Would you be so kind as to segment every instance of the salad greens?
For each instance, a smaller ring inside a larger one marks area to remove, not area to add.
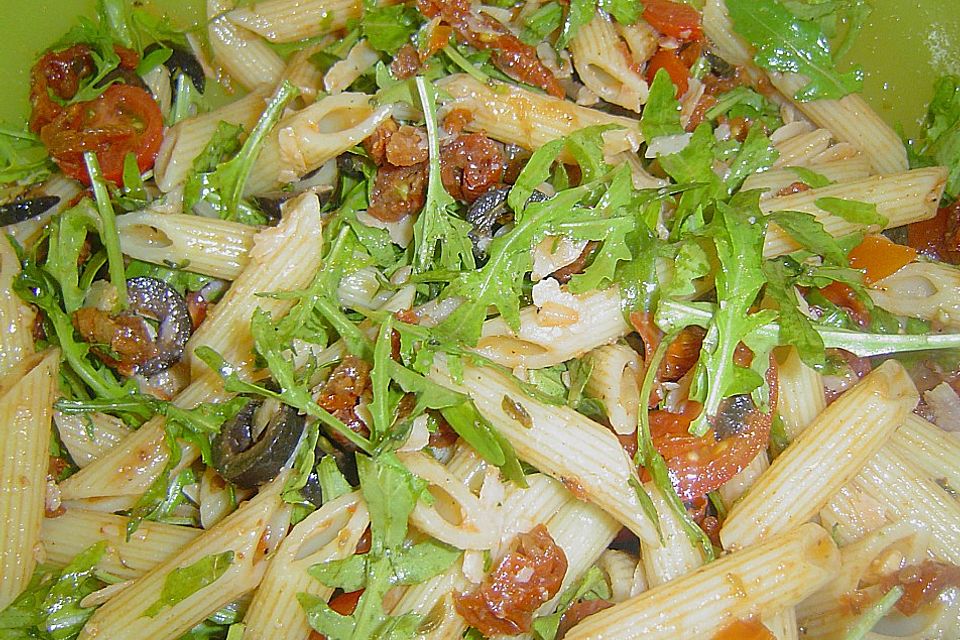
[[[832,197],[815,198],[817,208],[861,228],[847,237],[833,237],[813,215],[796,211],[762,212],[762,192],[743,189],[748,177],[780,167],[774,132],[783,124],[779,102],[698,43],[656,39],[663,53],[681,60],[708,97],[699,107],[677,93],[673,72],[650,65],[649,95],[637,122],[643,141],[630,151],[611,155],[609,141],[620,124],[594,125],[556,137],[534,150],[508,147],[461,121],[442,78],[461,71],[493,87],[515,75],[516,65],[570,67],[569,45],[600,12],[620,25],[634,25],[646,9],[642,0],[553,0],[528,9],[513,0],[488,2],[482,20],[508,20],[516,52],[492,51],[459,33],[472,22],[448,30],[449,41],[433,42],[443,18],[427,16],[430,1],[387,4],[364,0],[340,39],[329,44],[319,34],[300,43],[271,44],[278,56],[311,46],[311,70],[323,75],[363,41],[380,59],[357,73],[347,90],[394,107],[393,117],[363,143],[338,155],[334,175],[295,180],[273,195],[282,201],[305,192],[317,193],[323,227],[319,269],[301,290],[257,291],[256,295],[288,303],[284,314],[257,308],[249,319],[250,352],[240,368],[209,346],[189,345],[191,360],[149,377],[122,367],[110,341],[81,330],[77,312],[92,311],[103,327],[137,325],[152,341],[170,332],[161,313],[136,315],[127,300],[127,279],[146,276],[167,282],[196,328],[229,283],[193,271],[185,261],[150,264],[124,256],[117,220],[133,210],[175,211],[264,227],[276,221],[249,192],[255,164],[295,99],[313,99],[288,80],[281,81],[253,129],[221,121],[194,159],[182,188],[161,194],[150,171],[128,154],[120,187],[104,177],[96,151],[84,155],[92,192],[62,206],[39,231],[13,242],[21,268],[13,283],[14,293],[38,310],[37,346],[59,345],[63,359],[57,410],[65,414],[105,413],[133,428],[162,421],[169,456],[163,470],[124,512],[129,537],[146,518],[170,525],[200,526],[200,480],[209,478],[218,434],[256,397],[264,408],[284,404],[305,416],[305,427],[288,460],[282,494],[293,525],[334,499],[359,490],[370,514],[370,549],[310,567],[311,578],[341,593],[363,592],[352,612],[337,612],[325,599],[304,593],[296,595],[313,629],[333,640],[356,638],[411,639],[425,618],[417,614],[390,615],[390,590],[425,582],[455,566],[463,552],[408,526],[418,502],[434,503],[428,483],[403,465],[408,447],[445,461],[456,438],[470,446],[500,480],[522,488],[533,470],[459,385],[466,364],[513,375],[519,393],[610,425],[606,404],[590,394],[597,373],[590,358],[512,369],[477,352],[494,317],[518,333],[522,310],[534,304],[540,329],[559,341],[567,324],[550,324],[541,289],[577,296],[605,291],[618,297],[629,334],[619,343],[635,347],[644,362],[636,433],[624,437],[636,446],[629,481],[646,518],[661,526],[648,481],[673,513],[705,562],[718,556],[701,517],[725,518],[724,501],[707,488],[698,516],[652,430],[651,410],[672,413],[689,401],[694,410],[685,439],[714,444],[721,416],[732,397],[750,398],[752,411],[771,412],[772,350],[792,346],[807,365],[826,372],[841,349],[859,357],[960,349],[960,334],[939,333],[923,322],[894,316],[875,305],[849,256],[866,233],[889,224],[872,203]],[[863,73],[836,67],[869,8],[859,0],[725,0],[736,31],[755,49],[755,63],[768,72],[802,74],[809,82],[792,97],[801,102],[840,98],[859,90]],[[94,611],[83,599],[117,580],[96,569],[107,549],[104,542],[81,553],[61,571],[40,567],[26,591],[0,615],[0,637],[73,640]],[[141,75],[166,62],[185,35],[123,0],[98,0],[96,20],[84,19],[57,46],[89,45],[94,67],[70,102],[87,101],[121,78],[118,44],[139,54]],[[945,205],[960,195],[960,78],[939,81],[923,134],[908,147],[913,166],[948,165]],[[55,170],[38,137],[14,127],[0,128],[0,184],[15,195]],[[168,573],[158,598],[142,605],[150,618],[222,580],[237,559],[228,550]],[[611,598],[611,588],[599,567],[592,567],[560,593],[554,612],[536,617],[530,631],[541,640],[555,640],[563,615],[579,601]],[[191,630],[184,639],[242,640],[243,604],[231,603]],[[204,98],[184,73],[169,79],[175,99],[163,116],[171,126],[203,107]],[[186,405],[175,394],[198,373],[223,384],[223,400]],[[489,169],[494,175],[485,187],[504,197],[489,210],[454,187]],[[463,166],[449,161],[462,127],[491,145],[500,160],[477,159],[465,141]],[[372,204],[384,193],[417,203],[418,211],[399,220],[377,219]],[[673,346],[686,334],[697,336],[682,378],[662,378]],[[563,239],[580,253],[542,278],[533,267]],[[787,255],[763,256],[766,233],[776,226],[800,247]],[[792,166],[796,188],[822,189],[832,181],[810,167]],[[574,62],[563,89],[602,110],[614,110],[580,86]],[[900,597],[886,594],[851,633],[866,632]],[[774,455],[789,444],[783,422],[774,413],[768,446]],[[828,288],[842,288],[869,318],[858,326],[853,310],[831,300]],[[531,426],[530,413],[506,395],[500,407],[520,425]],[[416,147],[401,160],[390,145],[402,126]],[[252,486],[226,488],[228,510],[256,489]],[[248,437],[254,443],[265,420],[257,408]],[[415,70],[395,68],[394,59],[406,57]],[[55,457],[70,457],[54,438]],[[490,243],[474,243],[481,229]]]

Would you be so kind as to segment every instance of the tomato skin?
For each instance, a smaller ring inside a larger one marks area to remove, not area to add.
[[[119,184],[122,179],[124,160],[128,153],[134,153],[141,173],[152,167],[162,142],[163,118],[160,108],[147,91],[130,85],[114,84],[93,100],[68,106],[51,122],[40,129],[40,138],[48,148],[51,156],[65,174],[86,184],[90,183],[83,157],[85,151],[95,151],[105,179]]]
[[[863,270],[865,282],[869,284],[891,275],[916,259],[917,253],[916,249],[895,243],[881,235],[867,235],[862,242],[849,253],[850,266],[855,269]]]
[[[940,208],[936,216],[928,220],[912,223],[907,227],[908,235],[908,244],[927,257],[955,264],[960,264],[960,201],[949,206]]]
[[[701,406],[697,403],[688,401],[680,414],[662,410],[652,411],[649,416],[651,436],[655,447],[665,460],[675,487],[682,501],[691,501],[719,488],[749,464],[768,444],[773,413],[777,396],[777,377],[773,358],[767,374],[767,381],[770,387],[770,412],[765,414],[754,408],[740,415],[734,413],[742,410],[742,405],[737,406],[735,398],[727,398],[722,403],[718,412],[731,412],[741,428],[737,432],[718,441],[713,428],[700,438],[688,432],[691,422],[700,414]]]
[[[703,32],[700,13],[693,7],[683,3],[666,0],[643,0],[644,9],[642,18],[662,34],[683,41],[690,41],[702,39]]]
[[[684,64],[679,55],[677,50],[660,48],[653,56],[648,63],[646,74],[647,81],[652,84],[656,74],[661,68],[666,70],[677,89],[677,97],[679,98],[685,94],[688,88],[690,75],[689,70]]]

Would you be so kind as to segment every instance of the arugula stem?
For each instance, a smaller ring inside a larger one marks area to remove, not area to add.
[[[100,239],[106,250],[108,261],[108,269],[111,282],[116,290],[117,300],[117,306],[121,309],[126,308],[127,301],[126,279],[118,231],[116,225],[116,217],[110,199],[109,193],[96,156],[92,151],[84,152],[84,159],[91,181],[100,218]]]
[[[932,334],[910,335],[864,333],[813,325],[821,337],[825,348],[839,348],[850,352],[859,357],[865,357],[931,350],[960,349],[960,334]],[[673,300],[662,300],[656,316],[656,323],[663,330],[692,325],[706,328],[713,317],[712,311],[699,304],[684,303]],[[769,323],[755,330],[758,336],[776,339],[779,335],[779,324]]]

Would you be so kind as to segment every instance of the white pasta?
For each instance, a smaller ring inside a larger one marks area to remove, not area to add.
[[[590,373],[585,389],[587,394],[600,400],[605,409],[608,420],[616,433],[626,435],[636,432],[640,402],[640,384],[645,368],[636,351],[625,345],[615,344],[601,347],[590,352],[586,357],[587,366]]]
[[[361,17],[361,3],[357,0],[266,0],[234,9],[225,15],[228,20],[249,30],[272,42],[292,42],[336,31],[345,27],[348,21]]]
[[[815,370],[803,363],[796,349],[790,348],[778,365],[778,400],[777,411],[782,420],[788,439],[792,441],[825,409],[826,405],[822,376]]]
[[[0,544],[0,610],[4,609],[27,587],[36,565],[41,523],[44,515],[52,407],[57,384],[56,370],[61,356],[57,348],[23,359],[0,383],[0,467]]]
[[[112,575],[125,580],[138,578],[161,562],[184,549],[201,535],[202,531],[194,528],[147,521],[142,521],[136,531],[127,539],[128,517],[76,508],[68,508],[61,514],[43,519],[41,538],[46,556],[45,561],[57,566],[64,566],[78,554],[101,540],[107,540],[107,550],[98,567]]]
[[[960,328],[960,299],[957,295],[957,290],[960,285],[960,269],[950,265],[936,262],[914,262],[903,267],[896,272],[872,284],[867,292],[876,304],[893,313],[932,321],[952,329]]]
[[[472,130],[483,131],[492,138],[533,150],[551,141],[588,126],[611,124],[623,127],[603,134],[605,154],[614,154],[624,151],[636,151],[641,140],[638,124],[635,120],[611,115],[563,100],[504,84],[484,85],[469,76],[455,73],[437,84],[454,99],[445,106],[452,109],[465,109],[471,113],[472,118],[467,127]],[[567,156],[560,156],[567,162],[571,159]]]
[[[235,280],[247,265],[254,238],[258,230],[250,225],[224,220],[184,214],[166,214],[145,210],[118,217],[117,224],[122,249],[125,254],[137,259],[161,265],[177,265],[185,270],[227,280]]]
[[[651,544],[641,540],[641,561],[648,586],[652,588],[664,584],[688,574],[703,565],[703,556],[692,544],[684,529],[679,517],[670,506],[659,489],[649,482],[645,487],[657,512],[660,530],[663,541]]]
[[[0,238],[0,288],[7,293],[0,300],[0,363],[0,379],[34,351],[32,329],[35,313],[32,308],[21,301],[16,295],[12,295],[12,284],[15,278],[20,272],[20,265],[13,248],[8,240]]]
[[[619,37],[611,21],[601,14],[597,14],[590,22],[582,26],[570,43],[570,48],[578,74],[582,82],[599,97],[608,102],[630,109],[639,113],[647,99],[648,86],[646,81],[633,65],[628,64],[628,57],[623,50],[625,46]]]
[[[778,536],[763,544],[726,556],[678,579],[666,583],[589,617],[566,634],[567,640],[581,640],[590,638],[668,640],[679,638],[710,637],[732,622],[753,615],[770,615],[799,602],[833,578],[839,572],[839,553],[826,531],[814,524],[805,524],[789,533]]]
[[[807,521],[823,507],[831,495],[857,474],[861,467],[886,441],[917,403],[919,397],[903,366],[891,359],[876,369],[827,408],[773,463],[728,515],[720,534],[725,548],[745,547]]]
[[[72,459],[81,469],[98,458],[130,434],[131,430],[119,418],[98,412],[80,415],[54,412],[53,417],[61,440],[69,452]]]
[[[273,86],[279,81],[284,69],[283,60],[256,34],[231,22],[227,17],[220,14],[232,6],[231,0],[208,0],[207,10],[209,21],[207,27],[208,38],[212,52],[224,71],[234,80],[247,89],[255,89],[262,85]]]

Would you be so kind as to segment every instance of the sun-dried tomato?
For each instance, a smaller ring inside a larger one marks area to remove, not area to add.
[[[366,138],[362,143],[364,149],[372,161],[379,167],[387,162],[386,153],[386,148],[389,141],[393,134],[399,130],[399,125],[393,118],[389,118],[380,124],[371,135]]]
[[[458,612],[472,626],[488,637],[499,634],[514,635],[530,631],[533,613],[558,592],[567,569],[567,559],[562,549],[555,542],[542,523],[529,532],[519,535],[517,548],[502,559],[495,569],[488,574],[473,592],[455,595],[455,605]]]
[[[472,3],[468,0],[417,0],[417,5],[422,14],[429,18],[439,17],[454,29],[460,41],[481,50],[490,51],[492,63],[503,72],[514,79],[541,88],[549,94],[556,97],[564,97],[564,91],[558,80],[539,58],[534,48],[524,43],[499,22],[486,14],[477,14],[472,11]]]
[[[442,182],[445,188],[455,199],[471,203],[492,187],[502,182],[506,166],[501,145],[480,133],[460,134],[451,142],[443,146],[440,153]]]
[[[725,626],[713,636],[711,640],[775,640],[776,636],[764,625],[758,620],[752,618],[744,620],[738,619]]]
[[[428,143],[425,129],[408,125],[403,125],[387,139],[385,151],[387,162],[394,166],[410,167],[428,160]]]
[[[316,399],[318,405],[342,421],[348,428],[365,437],[369,435],[369,428],[357,414],[355,410],[361,398],[370,389],[370,365],[364,360],[348,355],[331,373]],[[341,435],[332,430],[327,434],[345,449],[353,450],[354,446]]]
[[[112,315],[105,311],[95,308],[83,307],[74,312],[72,320],[74,326],[86,342],[105,347],[93,346],[93,352],[109,366],[128,376],[133,374],[138,366],[157,356],[158,350],[145,320],[137,315],[123,314]]]
[[[371,194],[368,210],[368,214],[379,220],[386,222],[395,222],[406,216],[421,211],[426,200],[426,191],[428,176],[428,166],[426,162],[407,167],[397,167],[387,164],[378,169]]]
[[[960,264],[960,201],[946,207],[940,208],[936,216],[930,219],[910,224],[907,228],[908,234],[908,244],[926,257],[955,264]]]
[[[881,591],[886,592],[898,585],[904,589],[904,593],[897,602],[896,607],[902,614],[909,616],[918,612],[921,608],[937,599],[942,592],[951,587],[960,587],[960,567],[938,561],[926,560],[918,565],[910,565],[883,577],[880,582]]]
[[[419,69],[421,64],[421,58],[416,48],[407,43],[399,49],[390,65],[390,69],[393,76],[398,79],[402,80],[415,76]]]

